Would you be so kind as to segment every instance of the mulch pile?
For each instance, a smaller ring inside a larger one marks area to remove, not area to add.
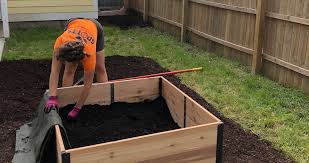
[[[22,60],[18,61],[6,61],[0,62],[0,88],[1,92],[0,97],[0,147],[1,151],[0,160],[1,163],[11,162],[14,153],[15,139],[15,132],[20,126],[34,118],[36,114],[36,109],[45,89],[48,89],[48,83],[50,67],[50,61],[44,60],[39,61],[27,60]],[[270,142],[262,140],[253,133],[243,130],[240,125],[223,116],[214,108],[195,92],[182,84],[178,78],[173,76],[166,78],[219,118],[225,123],[224,133],[223,158],[224,162],[242,163],[253,162],[294,162],[279,151],[273,148]],[[138,57],[128,57],[115,56],[111,57],[107,57],[106,62],[109,79],[116,79],[162,72],[166,70],[150,59]],[[77,76],[81,76],[82,71],[79,67]]]

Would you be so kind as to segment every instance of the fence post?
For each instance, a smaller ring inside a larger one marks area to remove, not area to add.
[[[265,24],[265,19],[266,1],[264,0],[257,0],[256,19],[255,29],[254,42],[254,49],[252,63],[252,73],[255,74],[260,73],[262,66],[262,58],[263,40]]]
[[[183,0],[182,16],[182,20],[181,35],[181,42],[186,42],[187,38],[187,30],[188,16],[188,12],[189,6],[188,8],[189,2],[189,0]]]
[[[149,0],[144,0],[144,13],[143,18],[144,22],[148,22],[149,7]]]
[[[124,7],[126,11],[129,7],[129,0],[124,0],[123,3],[124,1]]]

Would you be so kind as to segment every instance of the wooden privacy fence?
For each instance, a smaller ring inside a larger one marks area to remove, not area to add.
[[[182,40],[204,48],[209,51],[221,54],[230,59],[237,60],[246,65],[252,66],[252,73],[261,73],[273,80],[299,88],[308,93],[309,93],[309,0],[206,0],[130,0],[129,5],[131,9],[141,12],[144,16],[144,20],[151,22],[154,26],[162,31],[167,32]]]

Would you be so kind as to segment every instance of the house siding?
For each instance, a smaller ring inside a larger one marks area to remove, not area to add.
[[[10,22],[27,21],[33,21],[56,20],[66,20],[70,18],[77,17],[98,18],[98,4],[97,0],[8,0],[8,6],[9,20]]]

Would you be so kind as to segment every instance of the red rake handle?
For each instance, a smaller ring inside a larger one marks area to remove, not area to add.
[[[112,82],[118,81],[129,80],[137,79],[148,78],[160,76],[163,76],[172,75],[176,74],[189,72],[198,71],[202,70],[202,67],[198,67],[200,68],[195,68],[189,69],[179,70],[170,72],[166,72],[154,74],[140,76],[127,78],[120,79],[109,81]]]
[[[189,72],[198,71],[202,70],[202,67],[198,67],[200,68],[195,68],[189,69],[179,70],[170,72],[166,72],[154,74],[139,76],[127,78],[120,79],[109,81],[110,82],[122,81],[127,80],[139,79],[146,78],[161,76],[173,75],[176,74]],[[75,85],[77,85],[83,81],[83,78],[81,78],[81,79],[77,81]]]

